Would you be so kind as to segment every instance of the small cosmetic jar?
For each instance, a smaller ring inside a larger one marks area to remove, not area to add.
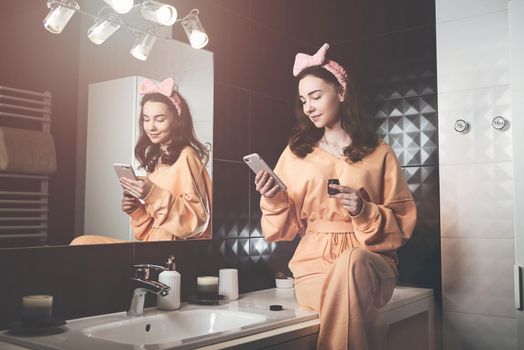
[[[284,279],[278,278],[275,279],[276,287],[280,289],[286,289],[293,288],[294,286],[294,278],[290,277],[288,277]]]
[[[334,195],[340,193],[340,192],[338,189],[330,188],[329,185],[332,184],[340,185],[340,183],[338,179],[328,179],[327,186],[327,191],[329,195]]]

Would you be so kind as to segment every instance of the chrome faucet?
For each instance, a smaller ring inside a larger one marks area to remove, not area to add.
[[[165,267],[148,264],[141,264],[137,265],[134,265],[135,270],[134,275],[131,279],[135,286],[131,303],[126,316],[133,317],[143,316],[145,296],[147,292],[150,292],[158,295],[165,296],[169,294],[170,287],[160,282],[154,281],[149,279],[149,274],[151,269],[159,271],[163,271],[167,270]]]

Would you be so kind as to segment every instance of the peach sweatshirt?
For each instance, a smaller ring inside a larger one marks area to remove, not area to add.
[[[153,183],[153,187],[144,199],[145,204],[140,206],[131,215],[132,221],[131,225],[135,236],[138,240],[145,241],[175,240],[191,238],[197,238],[202,239],[211,237],[211,227],[210,223],[211,213],[211,180],[196,151],[190,147],[184,147],[177,161],[171,165],[160,165],[155,171],[148,175],[149,180]]]
[[[287,186],[287,192],[280,192],[272,198],[261,197],[262,216],[261,223],[265,238],[269,241],[292,240],[298,233],[303,237],[290,263],[290,267],[296,278],[312,273],[319,259],[326,261],[325,251],[338,239],[346,240],[344,250],[348,246],[359,247],[388,256],[390,261],[396,264],[396,251],[411,237],[416,221],[416,207],[394,151],[385,142],[380,142],[376,149],[359,162],[353,163],[346,162],[346,156],[339,159],[317,147],[312,152],[302,159],[293,154],[288,145],[283,152],[275,168],[275,172]],[[363,208],[358,215],[352,216],[345,210],[339,200],[328,196],[327,191],[327,181],[330,177],[340,179],[340,184],[356,189],[363,188],[369,195],[371,201],[364,201]],[[345,235],[334,235],[325,233],[345,233]]]

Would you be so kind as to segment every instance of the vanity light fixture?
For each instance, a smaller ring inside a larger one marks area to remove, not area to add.
[[[127,13],[131,10],[134,5],[134,0],[104,0],[112,9],[118,13],[123,14]]]
[[[177,16],[177,9],[173,6],[150,0],[146,0],[141,7],[141,12],[142,16],[146,19],[162,25],[168,26],[172,25],[176,22]]]
[[[156,37],[152,35],[147,33],[137,32],[135,42],[130,52],[132,56],[142,61],[147,60],[149,54],[155,42]]]
[[[76,11],[77,12],[94,18],[95,24],[88,29],[87,34],[90,40],[99,46],[120,28],[125,28],[135,33],[136,37],[135,42],[130,52],[135,58],[145,61],[154,45],[156,39],[174,40],[170,37],[163,37],[154,32],[155,27],[140,29],[125,23],[121,15],[128,12],[137,7],[141,7],[141,13],[143,18],[163,26],[171,26],[177,22],[181,23],[192,47],[196,49],[202,48],[208,43],[209,38],[198,16],[200,10],[194,9],[182,19],[177,19],[177,11],[175,7],[153,0],[104,0],[109,6],[102,8],[96,15],[87,11],[81,10],[77,2],[73,0],[48,0],[47,5],[50,11],[44,21],[44,27],[52,33],[60,34]],[[102,16],[103,11],[107,9],[111,10],[109,15]]]
[[[196,9],[192,9],[188,15],[184,17],[182,21],[182,25],[184,29],[192,47],[196,49],[200,49],[207,45],[209,39],[207,34],[204,29],[202,24],[199,19],[198,15],[199,11]]]
[[[50,32],[54,34],[60,34],[76,11],[80,9],[79,5],[73,0],[47,0],[47,6],[50,10],[43,23],[45,28]]]

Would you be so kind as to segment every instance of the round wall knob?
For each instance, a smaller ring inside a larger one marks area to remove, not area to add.
[[[466,132],[469,128],[469,123],[462,119],[457,119],[454,126],[455,131],[460,132]]]
[[[505,119],[501,116],[496,116],[492,121],[492,125],[495,129],[500,130],[504,128],[505,127],[507,123]]]

